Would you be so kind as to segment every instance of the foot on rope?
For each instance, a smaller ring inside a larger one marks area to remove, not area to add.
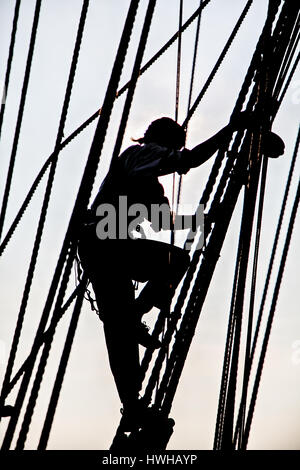
[[[7,417],[12,415],[14,408],[13,406],[9,405],[4,405],[0,407],[0,416],[3,417]]]
[[[160,348],[162,344],[161,344],[160,340],[155,338],[149,333],[149,329],[147,325],[146,324],[142,322],[138,324],[138,343],[146,348],[155,349]]]
[[[136,431],[146,425],[153,423],[158,417],[158,413],[151,408],[149,408],[140,401],[142,400],[138,400],[130,406],[124,406],[124,409],[121,409],[122,416],[119,428],[119,431],[124,432],[129,432]]]

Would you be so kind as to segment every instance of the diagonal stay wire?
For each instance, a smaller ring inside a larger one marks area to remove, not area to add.
[[[37,176],[28,193],[12,224],[7,233],[0,246],[0,256],[2,255],[15,230],[26,210],[31,199],[47,169],[55,156],[54,151],[47,159]],[[101,113],[102,107],[95,112],[65,139],[61,142],[60,151],[64,148],[73,140],[96,119],[98,118]],[[174,43],[178,36],[179,32],[176,32],[171,38],[141,69],[139,74],[140,76]],[[191,16],[182,27],[181,32],[185,31],[196,18],[201,10],[200,11],[200,6]],[[130,82],[128,82],[116,92],[116,98],[120,97],[130,86]],[[211,0],[203,0],[203,4],[201,7],[202,10]]]

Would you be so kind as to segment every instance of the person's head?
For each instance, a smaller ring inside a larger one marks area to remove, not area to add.
[[[167,117],[163,117],[155,120],[150,124],[142,138],[135,140],[142,144],[155,143],[161,146],[169,148],[177,149],[181,149],[185,145],[186,133],[183,127],[178,124],[174,120]]]

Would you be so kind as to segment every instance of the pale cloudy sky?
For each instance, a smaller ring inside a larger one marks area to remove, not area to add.
[[[53,150],[81,6],[81,0],[43,0],[36,45],[5,228],[6,232],[41,165]],[[168,449],[212,449],[213,439],[240,219],[240,201],[233,218],[203,311],[176,396],[171,414],[176,423]],[[109,447],[120,418],[120,404],[109,368],[101,324],[86,302],[83,308],[48,447],[52,449],[104,449]],[[299,302],[297,268],[299,261],[299,219],[296,224],[273,328],[248,448],[263,449],[300,449],[300,406],[299,402],[300,368],[298,349],[300,337]],[[93,124],[61,153],[46,225],[16,362],[16,370],[28,353],[61,246],[95,128]],[[66,136],[101,106],[130,0],[91,0],[66,127]],[[190,123],[187,144],[189,148],[207,138],[227,123],[247,69],[266,16],[267,0],[254,0],[252,7],[218,74]],[[21,299],[45,184],[43,180],[13,238],[1,259],[1,350],[0,373],[2,378]],[[269,165],[257,298],[261,296],[266,269],[299,123],[299,67],[272,129],[285,140],[286,154]],[[175,43],[139,80],[122,148],[131,144],[130,137],[140,137],[151,120],[164,115],[174,117],[175,103],[176,49]],[[207,78],[246,2],[242,0],[212,0],[203,12],[195,84],[195,97]],[[1,168],[0,191],[2,197],[20,96],[35,2],[31,0],[22,0],[19,24],[1,142]],[[58,329],[28,437],[27,448],[36,448],[60,354],[68,326],[69,312],[62,321]],[[158,0],[145,54],[145,62],[172,36],[178,25],[178,0]],[[185,119],[196,21],[183,36],[179,122]],[[13,0],[0,0],[0,81],[4,80],[14,5]],[[184,177],[182,202],[196,207],[211,167],[211,161]],[[124,100],[124,96],[116,101],[93,193],[105,174],[110,158]],[[129,79],[147,2],[142,0],[120,85]],[[199,6],[199,0],[185,0],[184,5],[184,19]],[[287,210],[289,214],[299,173],[298,164]],[[164,180],[167,196],[171,193],[170,177]],[[1,424],[1,437],[5,429],[4,419]],[[73,277],[69,289],[75,286]]]

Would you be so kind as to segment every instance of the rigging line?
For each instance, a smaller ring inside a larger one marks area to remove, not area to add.
[[[248,321],[246,344],[244,367],[243,388],[241,402],[241,413],[240,424],[238,416],[234,439],[234,448],[236,444],[238,435],[237,433],[240,432],[239,441],[239,449],[241,446],[242,431],[244,424],[248,387],[249,357],[250,357],[253,319],[254,308],[257,272],[261,230],[266,181],[268,164],[268,158],[264,156],[263,160],[260,191],[259,202],[257,217],[256,231],[255,248],[253,259],[252,273],[251,290],[250,300],[249,304]]]
[[[240,246],[237,254],[235,271],[232,291],[229,318],[227,330],[227,335],[225,349],[221,382],[218,408],[215,431],[214,444],[213,448],[216,450],[221,448],[221,438],[223,431],[224,425],[224,421],[225,405],[227,393],[228,383],[228,379],[232,349],[234,330],[236,319],[234,312],[234,305],[236,297],[236,291],[238,283],[238,275],[240,268],[240,259],[239,252],[242,248]],[[250,147],[252,140],[252,136],[249,135],[248,138]]]
[[[263,30],[257,45],[249,67],[243,84],[241,89],[232,115],[234,115],[242,106],[249,89],[251,80],[257,65],[260,60],[260,52],[261,46],[266,30],[266,26],[264,26]],[[178,319],[181,315],[181,310],[193,276],[199,260],[201,250],[197,250],[194,254],[189,268],[186,276],[185,277],[183,285],[174,311],[173,316],[177,313]],[[208,198],[208,194],[212,191],[213,184],[210,184],[210,190],[206,187],[202,197],[199,203],[204,203]],[[211,182],[212,178],[210,175],[209,181]],[[241,133],[239,138],[241,138],[243,133]],[[215,174],[215,172],[211,172]],[[214,180],[216,176],[214,176]],[[165,381],[165,377],[163,380]],[[175,324],[176,327],[176,321]]]
[[[183,24],[181,29],[174,34],[160,50],[156,53],[154,55],[141,69],[140,74],[143,74],[165,51],[175,42],[179,35],[183,33],[193,22],[198,16],[201,10],[202,10],[209,4],[211,0],[203,0],[203,3],[201,7],[197,8],[187,21]],[[124,88],[128,86],[128,84],[127,84],[118,92],[122,94]]]
[[[80,282],[69,297],[68,299],[62,307],[60,313],[57,317],[55,321],[48,328],[39,338],[39,348],[46,342],[53,333],[56,328],[58,323],[68,309],[71,305],[74,300],[76,299],[79,292],[82,287],[82,280]],[[36,356],[31,352],[21,366],[14,376],[11,380],[6,388],[6,397],[10,393],[29,365],[31,360]]]
[[[255,251],[253,265],[251,293],[249,312],[248,323],[247,341],[245,358],[244,379],[245,379],[247,372],[247,358],[250,352],[251,337],[252,323],[252,314],[251,309],[253,310],[254,295],[255,291],[254,292],[255,285],[257,260],[258,252],[259,235],[261,220],[264,189],[266,170],[267,167],[264,164],[264,176],[262,176],[262,185],[261,189],[263,190],[260,195],[260,200],[258,214],[257,231]],[[231,407],[230,422],[230,428],[228,433],[225,432],[226,428],[224,427],[223,435],[222,439],[228,439],[225,443],[225,447],[228,446],[231,448],[235,445],[237,435],[235,432],[234,443],[232,443],[233,422],[234,416],[234,405],[229,399],[229,403]],[[266,92],[270,87],[270,83],[268,79],[268,73],[266,69],[266,76],[264,88]],[[242,403],[245,398],[247,391],[244,380],[243,384]],[[238,419],[242,419],[242,404],[240,409],[241,412]],[[234,388],[235,388],[237,374],[235,371]],[[264,93],[263,97],[266,102],[266,96]],[[264,108],[263,101],[262,103],[262,113]],[[225,421],[227,418],[227,410],[225,416]],[[232,372],[229,379],[232,380]],[[268,128],[269,126],[268,121],[266,123]],[[236,363],[237,365],[238,356],[236,358]],[[237,367],[235,367],[235,368],[237,372]],[[265,45],[268,47],[268,44]],[[265,47],[265,51],[267,50]],[[240,332],[239,335],[240,338]]]
[[[274,85],[274,92],[273,94],[275,99],[278,99],[278,96],[283,86],[288,74],[289,74],[289,70],[295,55],[299,42],[300,36],[300,32],[298,27],[298,34],[294,41],[293,45],[291,41],[287,47],[291,50],[289,56],[284,58],[285,62],[285,68],[280,70],[280,74],[278,75],[276,85]],[[289,83],[289,81],[286,82]]]
[[[245,189],[244,203],[237,260],[238,260],[237,271],[237,285],[234,285],[234,297],[232,301],[234,324],[233,341],[232,346],[230,370],[228,378],[226,376],[226,401],[224,411],[223,426],[221,442],[221,449],[232,449],[232,438],[236,392],[241,333],[243,316],[245,290],[249,258],[250,244],[252,236],[254,216],[257,196],[258,183],[261,164],[261,158],[257,161],[256,156],[261,156],[261,134],[259,132],[252,135],[250,146],[250,163],[251,167],[249,175],[249,179]]]
[[[181,325],[175,346],[180,344],[180,354],[176,351],[176,347],[173,348],[173,356],[177,355],[174,370],[166,388],[164,392],[165,396],[162,408],[167,415],[170,410],[184,365],[195,331],[201,312],[202,307],[217,263],[225,236],[232,216],[233,210],[243,184],[242,178],[232,180],[225,193],[223,204],[223,211],[215,225],[208,243],[205,250],[205,255],[202,260],[201,266],[198,272],[194,285]],[[244,174],[246,162],[244,158],[240,158],[237,173],[240,177]]]
[[[264,43],[264,38],[269,27],[269,23],[274,21],[274,13],[273,16],[267,19],[260,36],[253,55],[235,105],[230,120],[233,119],[242,108],[244,102],[250,87],[255,71],[260,63],[263,43]],[[206,206],[210,197],[220,169],[225,153],[225,149],[220,149],[215,160],[200,202]],[[224,173],[222,176],[217,193],[219,199],[220,199],[225,188],[226,181],[232,168],[233,162],[235,158],[234,152],[238,150],[239,144],[238,136],[241,140],[243,136],[243,132],[239,132],[235,140],[236,144],[234,143],[232,147],[232,151],[226,153],[228,157]],[[249,108],[247,105],[247,110],[251,109],[252,103],[249,102]],[[276,0],[277,9],[279,6],[280,0]],[[188,234],[187,239],[190,239],[190,234]],[[217,202],[214,200],[213,204]]]
[[[178,29],[177,54],[176,75],[175,98],[175,122],[178,122],[179,105],[180,93],[181,55],[182,41],[182,35],[181,28],[182,30],[183,8],[183,0],[179,0],[179,21]],[[178,209],[178,204],[175,209],[175,195],[176,177],[174,171],[172,178],[172,222],[170,244],[173,247],[175,243],[175,219]],[[171,254],[169,252],[169,263]]]
[[[177,323],[181,315],[181,311],[182,309],[193,278],[203,249],[198,248],[193,255],[189,267],[184,279],[173,313],[172,312],[170,327],[167,331],[165,340],[166,344],[170,343],[172,336],[175,331]],[[245,98],[248,92],[251,78],[254,72],[256,60],[252,59],[242,87],[239,94],[238,99],[233,112],[232,115],[236,113],[242,105]],[[209,179],[211,183],[209,189],[206,187],[200,200],[199,204],[204,204],[213,188],[212,179],[216,179],[211,174],[215,174],[214,165]],[[240,131],[235,138],[234,144],[237,148],[239,147],[244,133]],[[162,364],[163,359],[161,354],[162,349],[159,350],[157,361],[157,368],[161,367],[160,363]],[[145,367],[147,367],[150,361],[147,350],[145,357],[147,353],[147,361]],[[250,98],[248,109],[249,105],[251,109],[253,99]],[[255,56],[259,57],[259,49],[257,48]],[[186,243],[188,243],[191,235],[189,232]],[[153,372],[154,375],[156,368],[156,363]],[[208,233],[206,233],[205,238],[207,237]],[[185,249],[187,249],[186,244],[185,245]]]
[[[195,318],[187,315],[188,310],[194,309],[194,305],[198,302],[198,294],[199,286],[208,285],[210,281],[207,276],[200,280],[202,273],[205,268],[212,269],[213,261],[217,256],[217,248],[211,251],[210,255],[212,260],[208,263],[208,251],[209,253],[212,242],[211,238],[205,249],[205,255],[202,259],[202,269],[198,271],[191,295],[189,297],[188,305],[187,305],[176,340],[176,342],[173,348],[166,372],[161,383],[161,394],[165,393],[164,390],[166,389],[170,379],[169,378],[170,372],[173,367],[172,360],[175,364],[179,357],[175,347],[181,340],[184,331],[190,327],[190,323],[195,324]],[[191,263],[191,268],[193,265],[193,269],[189,269],[186,276],[174,310],[174,312],[179,315],[184,304],[185,298],[190,286],[188,283],[194,276],[202,250],[198,247],[199,249],[195,251]],[[234,180],[231,185],[230,190],[237,187],[237,180]],[[211,234],[214,235],[214,244],[218,241],[215,234],[217,233],[215,225],[215,231]],[[239,168],[244,162],[244,158],[239,159]],[[221,227],[226,230],[225,224]],[[220,231],[221,226],[217,227]],[[226,193],[229,194],[229,188]],[[200,314],[200,310],[196,311]]]
[[[52,306],[57,288],[65,262],[71,241],[77,237],[78,225],[84,212],[88,205],[104,141],[112,110],[116,97],[116,93],[119,82],[131,35],[139,2],[139,0],[131,0],[122,34],[105,97],[101,114],[98,121],[87,162],[80,185],[74,207],[54,274],[50,287],[46,302],[32,349],[35,350],[39,335],[43,332]],[[29,373],[24,375],[16,401],[15,407],[17,412],[12,416],[7,428],[6,434],[2,445],[2,449],[9,449],[17,422],[18,414],[20,410],[29,384],[30,376],[30,370]],[[71,265],[68,265],[68,273],[65,269],[64,277],[67,278],[71,271]],[[64,293],[60,292],[60,300],[62,300]],[[55,307],[60,307],[57,303]]]
[[[261,323],[264,308],[269,286],[271,276],[276,253],[281,229],[286,207],[288,197],[298,153],[300,142],[300,125],[299,127],[294,150],[289,172],[287,179],[286,186],[281,208],[277,226],[268,267],[268,271],[266,277],[264,288],[260,305],[258,317],[254,337],[252,343],[251,352],[249,360],[249,369],[250,371],[253,361],[256,347]]]
[[[257,216],[255,244],[252,267],[252,275],[248,315],[248,321],[244,365],[244,369],[242,387],[242,394],[239,411],[234,434],[233,431],[234,407],[232,410],[232,426],[230,436],[230,446],[234,449],[238,441],[238,449],[242,444],[242,430],[244,425],[244,421],[247,397],[248,385],[249,358],[250,354],[251,346],[252,329],[256,283],[261,228],[264,200],[268,159],[263,157],[263,161],[260,182],[260,192]],[[271,111],[269,104],[271,103],[270,99],[271,95],[272,84],[270,80],[271,70],[271,47],[272,35],[265,41],[264,56],[265,58],[262,63],[261,69],[263,94],[261,102],[256,105],[260,107],[260,115],[264,117],[261,129],[270,129]],[[261,145],[258,150],[258,154],[261,155]],[[248,256],[250,247],[250,239],[249,241]],[[258,176],[257,185],[259,182],[259,174]],[[254,219],[254,211],[253,216]]]
[[[243,431],[242,433],[244,418],[245,420],[246,406],[246,400],[251,369],[253,356],[251,356],[250,351],[250,342],[247,346],[248,352],[245,357],[245,364],[243,386],[243,391],[236,425],[235,436],[234,441],[237,442],[238,432],[239,434],[239,449],[243,445],[242,441],[243,437]],[[265,300],[266,290],[263,296],[262,304],[258,318],[257,323],[257,327],[253,343],[255,349],[260,324],[263,311],[263,307]],[[294,161],[296,157],[299,141],[296,145],[294,155],[293,162],[291,162],[291,168],[289,180],[292,176]],[[251,341],[251,338],[247,337],[247,341]],[[290,185],[290,183],[287,183],[287,189]],[[281,224],[280,220],[278,226],[279,228]],[[265,165],[267,165],[267,160],[265,160]],[[270,270],[267,277],[271,274]],[[286,204],[284,202],[283,206]],[[270,281],[266,281],[267,283]],[[254,348],[253,352],[254,355]]]
[[[196,64],[198,49],[200,29],[202,14],[202,4],[203,0],[200,0],[199,8],[200,10],[198,17],[196,29],[193,58],[191,75],[189,93],[187,111],[187,115],[189,111],[191,106],[191,101],[192,97],[194,80]],[[183,178],[183,177],[182,173],[179,177],[179,181],[177,195],[176,209],[176,213],[178,212],[178,208],[180,203],[181,194]],[[187,132],[187,128],[186,126],[186,130]]]
[[[57,159],[59,151],[59,146],[62,139],[74,80],[81,44],[87,12],[89,4],[89,0],[84,0],[83,2],[74,50],[64,99],[54,151],[56,158],[51,162],[51,166],[45,193],[33,249],[20,308],[9,359],[3,384],[3,389],[9,381],[17,351],[28,300],[30,292],[41,240],[49,202],[56,168]]]
[[[113,154],[110,166],[111,167],[112,163],[118,158],[122,144],[124,134],[134,94],[138,79],[140,75],[140,68],[146,46],[154,11],[156,4],[156,0],[149,0],[148,7],[146,13],[138,47],[134,64],[130,81],[129,80],[128,90],[119,128],[118,133],[113,152]]]
[[[244,20],[254,0],[248,0],[248,1],[237,22],[229,38],[226,43],[224,48],[219,57],[215,65],[206,82],[198,96],[191,107],[188,114],[181,126],[186,127],[188,123],[195,111],[213,79],[225,57],[234,39],[238,32],[240,27]]]
[[[199,8],[200,10],[198,17],[196,29],[195,41],[194,46],[194,51],[192,65],[189,94],[188,100],[187,113],[187,115],[191,107],[191,103],[193,91],[194,80],[196,64],[197,57],[198,51],[199,40],[200,30],[202,15],[202,4],[203,0],[200,0]]]
[[[24,447],[37,400],[40,388],[43,378],[54,338],[56,325],[57,325],[60,318],[61,310],[55,307],[53,314],[45,341],[44,343],[37,370],[35,374],[33,385],[28,401],[23,420],[19,433],[15,449],[21,451]],[[57,297],[56,306],[59,305],[64,295],[64,293],[68,283],[70,273],[74,258],[72,251],[76,251],[77,245],[73,242],[69,255],[62,281],[60,290]],[[77,298],[78,300],[82,291],[84,292],[86,288],[86,282],[81,284]],[[32,362],[28,364],[30,368]],[[33,362],[35,361],[34,355],[33,357]],[[71,324],[72,322],[72,316],[71,318]]]
[[[0,247],[0,257],[6,247],[29,204],[34,193],[40,181],[55,155],[53,152],[48,158],[37,176],[23,203],[8,232]],[[60,151],[65,147],[96,119],[98,118],[101,113],[102,108],[99,109],[85,121],[64,140],[61,143]],[[178,37],[179,32],[176,32],[172,37],[140,70],[140,76],[169,48]],[[181,32],[185,31],[195,19],[199,13],[199,7],[185,23],[182,28]],[[128,88],[131,82],[127,82],[123,87],[116,92],[116,98],[120,97]],[[203,4],[201,8],[203,9],[212,0],[203,0]]]
[[[0,138],[1,136],[2,128],[5,109],[5,104],[9,85],[11,68],[12,64],[14,51],[15,41],[17,29],[19,13],[20,5],[21,0],[16,0],[13,21],[9,51],[6,70],[5,78],[4,83],[4,87],[2,95],[0,115]]]
[[[261,164],[261,159],[260,159],[256,169],[255,180],[255,187],[252,196],[252,200],[247,203],[251,205],[246,210],[246,225],[248,225],[248,233],[246,230],[246,241],[243,240],[242,250],[241,269],[239,272],[239,277],[237,291],[237,297],[235,307],[235,314],[236,318],[235,329],[235,335],[229,380],[224,421],[224,429],[222,439],[222,447],[227,448],[233,448],[232,440],[233,436],[234,417],[238,368],[240,348],[240,343],[242,327],[244,301],[248,267],[251,240],[253,228],[254,217],[258,186],[259,175]],[[261,155],[260,148],[257,152]],[[251,212],[249,216],[249,211]]]
[[[257,60],[257,59],[259,56],[258,51],[259,53],[259,48],[257,47],[255,54],[255,60],[254,62],[254,57],[252,58],[251,65],[248,70],[247,75],[247,81],[245,78],[245,81],[241,91],[245,92],[245,88],[247,92],[247,90],[249,86],[249,84],[248,82],[250,78],[250,69],[252,69]],[[242,101],[242,95],[244,95],[240,92],[238,100],[239,105],[241,105]],[[179,377],[180,372],[176,375],[178,375],[178,379]],[[262,43],[261,42],[261,40],[260,40],[258,44]],[[169,401],[170,403],[170,400]]]
[[[176,80],[176,84],[175,105],[175,121],[178,122],[179,101],[180,93],[180,81],[181,61],[181,57],[182,39],[182,35],[181,28],[182,30],[183,8],[183,0],[179,0],[179,17],[178,38],[177,45],[178,43],[177,52],[177,59]]]
[[[4,192],[0,215],[0,238],[1,238],[5,217],[12,180],[20,133],[24,111],[30,75],[33,56],[34,51],[41,5],[41,0],[36,0],[36,4],[35,9],[32,27],[29,47],[26,64],[21,94],[21,96],[18,113],[11,153]]]
[[[62,385],[68,362],[77,326],[82,304],[84,295],[85,287],[87,283],[87,279],[84,274],[82,285],[82,287],[77,297],[73,313],[69,327],[65,343],[58,370],[52,392],[49,404],[37,450],[44,450],[46,449],[55,413]]]
[[[281,94],[277,99],[276,108],[278,109],[280,106],[286,93],[292,79],[299,63],[300,57],[300,52],[299,52],[296,58],[290,73],[283,90],[282,90]]]
[[[225,347],[225,351],[223,363],[223,369],[222,374],[218,408],[215,431],[213,449],[218,451],[221,447],[221,437],[223,432],[224,426],[224,419],[225,405],[227,392],[228,378],[229,368],[232,352],[232,346],[234,331],[235,321],[233,305],[233,302],[236,296],[236,289],[238,277],[239,267],[239,263],[240,259],[237,257],[234,279],[231,301],[230,311],[228,324],[227,331],[227,335]]]
[[[293,205],[286,237],[276,281],[266,329],[262,347],[256,376],[247,418],[243,442],[243,450],[246,449],[248,441],[250,430],[253,418],[254,410],[257,398],[260,381],[265,359],[272,326],[282,279],[284,272],[293,230],[298,208],[300,196],[300,182],[299,182]]]
[[[287,75],[293,58],[295,56],[295,52],[299,43],[300,36],[300,32],[299,28],[300,24],[300,11],[299,13],[299,17],[298,21],[295,25],[295,29],[290,41],[287,52],[286,51],[284,62],[282,66],[276,83],[274,87],[274,95],[277,96],[277,90],[280,90]]]

